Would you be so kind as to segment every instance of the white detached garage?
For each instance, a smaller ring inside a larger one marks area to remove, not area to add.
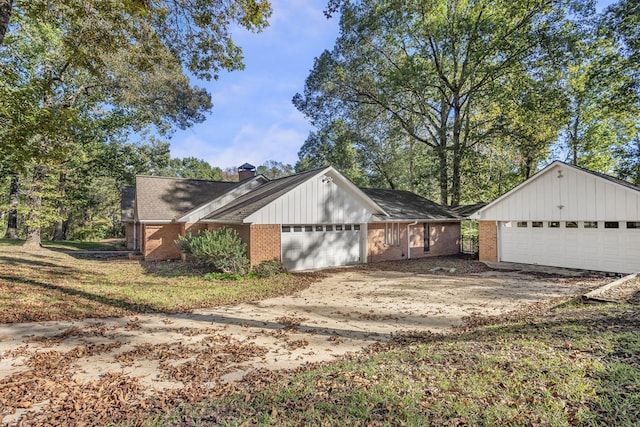
[[[526,181],[478,211],[473,217],[479,221],[480,260],[524,263],[621,273],[631,273],[640,271],[640,187],[610,176],[556,161]]]

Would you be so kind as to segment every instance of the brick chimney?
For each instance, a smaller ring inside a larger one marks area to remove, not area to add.
[[[241,181],[252,178],[256,176],[256,167],[250,164],[246,163],[238,167],[238,173],[239,181]]]

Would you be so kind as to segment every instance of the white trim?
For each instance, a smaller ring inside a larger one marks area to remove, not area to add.
[[[595,178],[609,184],[615,185],[626,191],[634,191],[634,189],[621,184],[615,181],[606,179],[606,178],[594,173],[593,174],[588,171],[573,165],[556,160],[542,169],[532,176],[493,201],[469,216],[469,219],[482,220],[492,220],[492,218],[485,218],[484,213],[516,192],[529,185],[548,173],[556,166],[570,168],[583,175]],[[636,191],[640,192],[640,188]]]
[[[286,192],[246,217],[242,222],[245,223],[252,223],[256,221],[256,217],[260,215],[263,211],[268,209],[273,204],[278,202],[294,190],[310,180],[323,174],[328,175],[335,183],[336,179],[348,191],[355,197],[359,199],[368,208],[376,214],[382,214],[388,216],[390,215],[385,211],[359,188],[337,170],[330,166],[326,168],[318,170],[317,172],[295,186],[291,188]]]
[[[137,221],[141,224],[163,224],[182,223],[172,220],[139,220],[141,221]]]
[[[242,183],[236,187],[214,199],[207,202],[183,214],[179,217],[176,217],[176,221],[190,223],[205,222],[202,218],[232,202],[236,199],[246,194],[259,187],[260,185],[270,181],[263,175],[259,175]],[[257,182],[262,180],[262,183]]]

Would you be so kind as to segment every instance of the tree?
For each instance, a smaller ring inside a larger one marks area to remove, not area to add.
[[[377,109],[380,120],[390,120],[412,140],[433,150],[438,159],[439,198],[441,203],[456,205],[460,202],[462,161],[477,141],[472,138],[474,130],[478,125],[475,121],[488,99],[500,92],[501,82],[513,71],[522,69],[523,65],[542,56],[542,45],[555,35],[550,30],[566,17],[567,2],[553,3],[546,1],[425,1],[391,2],[363,0],[356,2],[332,2],[330,12],[340,4],[341,13],[340,34],[333,50],[324,52],[317,60],[306,82],[304,94],[294,97],[295,106],[310,118],[312,124],[321,127],[339,116],[346,122],[363,123],[356,120],[364,107]]]
[[[258,166],[256,170],[258,174],[262,174],[270,179],[275,179],[284,177],[292,175],[294,172],[294,167],[289,164],[285,164],[281,162],[272,160],[268,160],[262,165]]]
[[[231,41],[229,29],[233,23],[258,31],[265,26],[270,10],[267,1],[217,2],[198,2],[127,0],[120,1],[95,0],[91,1],[67,0],[52,3],[46,0],[18,1],[2,10],[11,13],[12,21],[0,52],[0,64],[7,77],[0,82],[0,137],[3,141],[0,154],[11,157],[16,170],[32,170],[29,194],[28,244],[39,245],[43,220],[41,213],[44,184],[48,173],[85,145],[99,137],[104,144],[111,138],[133,131],[140,132],[153,126],[161,134],[166,134],[174,127],[185,128],[204,119],[204,113],[211,108],[210,95],[203,90],[192,86],[183,71],[183,66],[199,78],[215,78],[221,69],[242,69],[241,50]]]
[[[182,178],[212,180],[222,180],[222,173],[221,169],[217,167],[213,167],[205,161],[194,157],[187,157],[185,158],[174,158],[170,160],[166,169],[159,172],[158,175]]]

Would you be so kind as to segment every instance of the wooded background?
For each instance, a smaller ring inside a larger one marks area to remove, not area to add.
[[[330,0],[325,13],[340,21],[340,32],[335,45],[318,56],[301,92],[292,97],[295,105],[315,127],[302,146],[296,166],[269,160],[257,170],[273,178],[331,164],[360,186],[410,190],[441,203],[451,206],[493,200],[555,158],[640,184],[639,92],[640,74],[640,1],[622,0],[597,13],[593,1],[506,0],[502,1]],[[236,24],[257,32],[266,27],[271,11],[268,1],[190,2],[179,0],[42,0],[22,1],[0,0],[0,210],[7,237],[26,237],[31,244],[40,244],[40,238],[93,240],[123,234],[119,218],[120,188],[133,183],[136,174],[227,180],[236,180],[235,169],[223,170],[197,158],[171,158],[168,141],[172,130],[201,122],[212,108],[210,94],[191,84],[186,72],[200,78],[216,78],[220,70],[242,70],[241,49],[233,43],[229,29]]]

